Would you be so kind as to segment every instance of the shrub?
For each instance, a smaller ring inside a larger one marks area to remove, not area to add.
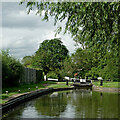
[[[3,51],[2,49],[2,54],[0,54],[1,57],[2,55],[2,85],[3,89],[5,87],[14,86],[18,85],[19,81],[20,80],[23,73],[23,67],[21,63],[20,64],[19,60],[15,59],[14,57],[9,55],[8,50],[7,51]]]
[[[49,78],[58,79],[58,77],[56,73],[52,71],[48,73],[47,77]]]

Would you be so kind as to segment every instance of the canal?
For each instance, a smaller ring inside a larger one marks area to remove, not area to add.
[[[79,90],[74,90],[55,92],[50,94],[44,95],[32,100],[22,104],[16,107],[10,111],[6,114],[4,116],[3,120],[13,119],[28,118],[118,118],[118,112],[119,114],[118,107],[118,94],[116,93],[102,93],[89,90],[83,90],[77,89]]]

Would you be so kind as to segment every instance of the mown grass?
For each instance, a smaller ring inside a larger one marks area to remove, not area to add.
[[[2,94],[0,95],[0,99],[5,99],[15,94],[17,94],[17,92],[12,92],[8,94]]]
[[[3,104],[7,102],[7,101],[0,99],[0,104]]]
[[[96,86],[103,87],[116,88],[120,88],[120,82],[104,82],[103,80],[103,86],[100,86],[100,81],[96,81],[98,82],[91,82]]]
[[[45,88],[47,85],[52,84],[57,84],[57,82],[47,81],[42,81],[36,84],[26,84],[15,87],[11,87],[2,89],[2,93],[5,94],[7,90],[9,95],[10,92],[20,93],[18,91],[19,89],[21,94],[22,93],[29,92],[29,88],[28,90],[29,87],[31,92],[32,91],[36,90],[36,86],[38,86],[38,89]]]
[[[66,82],[59,82],[56,84],[66,84]],[[69,86],[71,84],[73,84],[73,82],[70,82],[68,81]]]
[[[57,84],[59,85],[49,85],[48,88],[65,88],[70,86],[67,85],[63,85]]]
[[[52,84],[53,86],[53,84],[57,84],[57,82],[49,81],[41,81],[40,83],[34,84],[26,84],[15,87],[11,87],[2,89],[2,94],[0,96],[0,104],[2,104],[8,101],[5,100],[5,99],[13,95],[18,94],[29,92],[32,91],[37,90],[36,87],[37,85],[38,87],[38,89],[42,89],[47,87],[48,86]],[[8,91],[8,94],[6,94],[6,91]],[[19,92],[18,90],[20,90],[20,93]],[[30,89],[31,90],[28,89],[29,87]]]

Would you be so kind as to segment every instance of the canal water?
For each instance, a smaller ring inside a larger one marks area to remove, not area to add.
[[[22,104],[16,107],[10,111],[5,115],[3,120],[10,120],[8,119],[16,120],[22,118],[118,118],[118,112],[119,114],[118,107],[118,94],[112,93],[102,93],[89,90],[83,90],[77,89],[79,90],[71,90],[67,91],[55,92],[50,94],[44,95],[32,100]]]

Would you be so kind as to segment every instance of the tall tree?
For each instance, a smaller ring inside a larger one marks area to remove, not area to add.
[[[50,16],[53,16],[55,21],[54,23],[57,25],[56,23],[58,22],[62,22],[66,19],[65,29],[65,33],[70,32],[74,40],[82,45],[84,49],[88,49],[88,50],[92,51],[94,63],[98,65],[98,61],[104,61],[109,60],[107,56],[107,54],[109,51],[112,55],[115,61],[113,65],[114,65],[118,68],[119,64],[120,66],[119,57],[120,57],[119,52],[120,49],[118,39],[119,41],[120,35],[119,30],[120,26],[119,22],[120,16],[119,12],[120,4],[119,2],[70,2],[27,2],[28,13],[35,8],[37,14],[41,15],[42,11],[45,11],[44,18],[42,19],[48,21]],[[58,33],[62,30],[62,26],[60,26],[57,31]],[[108,67],[106,68],[110,68],[110,64],[109,65],[107,61],[106,63]],[[115,76],[118,77],[118,71]],[[104,67],[106,66],[105,64]]]
[[[37,67],[42,68],[45,74],[46,76],[48,72],[51,71],[55,71],[57,69],[61,69],[63,60],[68,56],[68,51],[65,45],[62,44],[64,43],[62,43],[60,38],[54,38],[56,39],[47,40],[43,41],[40,45],[39,49],[36,52],[34,57],[33,58],[33,66]]]
[[[71,57],[73,64],[74,62],[74,66],[73,67],[76,71],[74,72],[77,72],[80,77],[84,78],[86,74],[91,68],[93,66],[92,61],[92,59],[91,52],[88,50],[80,48],[78,48],[74,54],[73,53]]]
[[[70,31],[74,39],[75,40],[79,42],[84,45],[88,46],[99,43],[100,41],[102,44],[106,49],[110,48],[117,47],[118,40],[119,22],[119,16],[120,18],[119,9],[120,5],[119,2],[101,2],[103,3],[95,2],[50,2],[27,2],[28,13],[30,13],[31,10],[36,9],[36,14],[37,14],[41,15],[42,11],[45,11],[44,18],[44,20],[48,21],[50,16],[54,16],[55,24],[55,26],[58,21],[62,22],[66,19],[67,21],[65,27],[65,32]],[[60,33],[62,25],[58,30]]]
[[[65,59],[64,64],[63,73],[64,71],[64,76],[66,76],[73,77],[73,76],[76,71],[76,65],[73,61],[73,59],[70,55],[69,57]]]
[[[2,86],[3,88],[8,87],[15,86],[19,85],[19,80],[23,79],[22,78],[23,73],[24,75],[24,70],[23,66],[18,59],[17,59],[10,55],[8,50],[6,51],[7,50],[4,50],[0,51],[0,58],[2,58]]]
[[[25,67],[26,67],[32,64],[32,56],[25,56],[24,58],[23,56],[22,62]]]

